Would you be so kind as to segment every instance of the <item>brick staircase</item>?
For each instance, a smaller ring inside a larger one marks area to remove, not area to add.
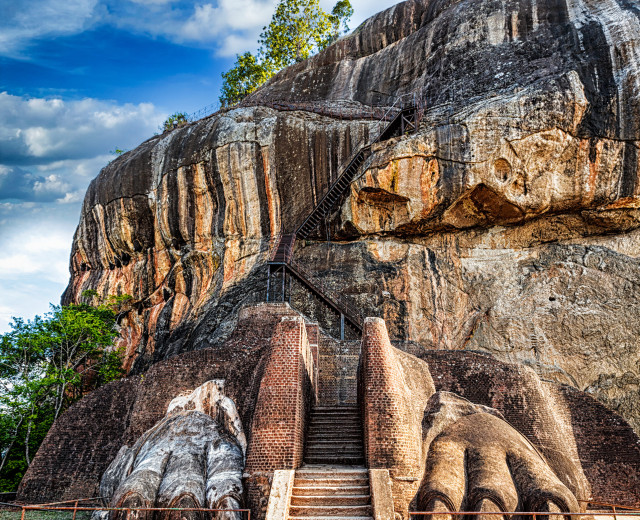
[[[368,471],[364,468],[354,468],[335,466],[321,466],[313,467],[309,466],[296,471],[292,497],[289,512],[289,520],[373,520]]]

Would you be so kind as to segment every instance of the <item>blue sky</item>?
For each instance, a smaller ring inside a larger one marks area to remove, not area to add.
[[[167,0],[0,0],[0,334],[8,329],[11,316],[32,317],[47,311],[50,302],[57,303],[68,281],[68,259],[84,193],[91,179],[112,159],[115,148],[130,149],[154,134],[166,116],[177,111],[192,112],[217,101],[222,72],[231,66],[237,53],[255,50],[258,35],[273,13],[277,0],[201,0],[196,2]],[[351,24],[352,28],[371,15],[394,4],[397,0],[351,0],[355,11]],[[321,0],[322,7],[329,11],[334,2]]]

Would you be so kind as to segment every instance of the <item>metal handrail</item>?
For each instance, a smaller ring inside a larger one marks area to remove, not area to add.
[[[640,504],[634,505],[633,506],[627,505],[614,504],[605,502],[590,500],[578,500],[578,502],[601,507],[608,507],[613,508],[613,512],[617,507],[617,509],[637,511],[640,511]]]
[[[338,293],[334,291],[322,282],[314,278],[297,262],[292,258],[288,265],[298,272],[305,280],[308,284],[313,286],[315,290],[323,296],[326,300],[330,302],[349,319],[353,323],[361,329],[364,319],[359,309],[353,300],[346,296]]]
[[[499,511],[500,512],[493,511],[491,512],[479,511],[409,511],[409,516],[432,516],[436,515],[469,516],[481,515],[500,516],[509,516],[513,515],[524,516],[531,516],[534,518],[545,516],[566,516],[570,517],[581,516],[612,516],[612,512],[581,512],[577,513],[569,512],[544,512],[538,511],[534,512],[518,511],[513,512]],[[640,516],[640,511],[632,511],[630,512],[625,512],[623,516]]]
[[[76,516],[77,512],[88,511],[126,511],[126,518],[129,519],[131,513],[134,512],[136,513],[145,511],[162,512],[162,511],[173,512],[230,512],[247,513],[247,520],[251,519],[251,509],[233,509],[211,508],[168,508],[152,507],[144,508],[122,507],[86,507],[78,506],[79,499],[73,507],[63,507],[57,506],[53,507],[45,505],[28,505],[18,506],[22,509],[21,520],[25,520],[26,511],[73,511],[73,520],[76,520]],[[137,518],[136,514],[133,518]]]

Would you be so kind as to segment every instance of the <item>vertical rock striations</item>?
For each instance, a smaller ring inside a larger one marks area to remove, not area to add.
[[[202,346],[215,346],[230,333],[239,304],[264,298],[263,266],[270,240],[282,226],[291,232],[318,201],[344,162],[376,128],[367,118],[369,105],[390,105],[398,94],[417,93],[427,104],[417,133],[376,144],[365,172],[352,183],[348,199],[331,218],[331,233],[343,242],[299,244],[298,258],[308,269],[358,300],[366,314],[385,317],[393,339],[412,341],[426,349],[477,350],[533,367],[542,377],[588,390],[640,428],[637,294],[640,283],[640,159],[640,10],[628,0],[409,0],[379,14],[319,55],[282,71],[239,107],[154,138],[105,167],[88,191],[73,248],[67,302],[79,300],[85,288],[105,294],[129,293],[134,297],[132,310],[122,316],[122,345],[126,347],[128,368],[142,370],[154,361]],[[298,103],[299,111],[270,109],[278,99]]]

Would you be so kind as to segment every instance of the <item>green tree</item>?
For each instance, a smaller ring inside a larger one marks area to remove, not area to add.
[[[251,53],[238,55],[234,67],[222,75],[224,80],[220,98],[221,106],[229,106],[237,103],[260,86],[282,68],[306,59],[314,53],[323,49],[338,38],[341,32],[348,30],[347,22],[354,13],[349,0],[339,0],[329,15],[320,6],[318,0],[280,0],[268,26],[264,27],[259,39],[259,48],[256,56]]]
[[[247,52],[242,55],[238,55],[234,67],[222,75],[224,81],[221,90],[220,103],[224,106],[228,106],[236,104],[266,81],[273,73],[270,62],[262,62],[251,53]]]
[[[182,112],[178,112],[171,115],[165,120],[160,129],[163,131],[168,131],[172,129],[177,126],[182,126],[188,123],[188,114]]]
[[[117,335],[115,306],[122,306],[126,300],[121,299],[97,305],[51,306],[51,311],[42,317],[36,316],[31,322],[14,317],[10,331],[0,337],[0,475],[0,490],[13,490],[31,462],[33,455],[53,422],[69,405],[81,397],[85,392],[122,376],[122,353],[112,346]]]
[[[330,16],[329,17],[332,27],[332,40],[334,41],[338,39],[341,34],[345,34],[349,32],[348,22],[353,14],[354,11],[349,0],[339,0],[333,8]]]

